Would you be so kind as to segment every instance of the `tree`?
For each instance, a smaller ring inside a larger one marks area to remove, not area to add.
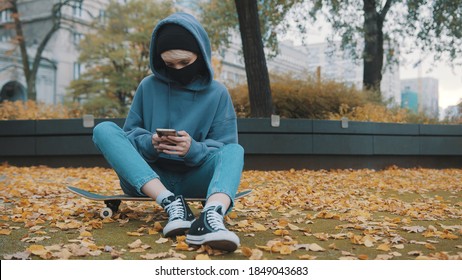
[[[356,44],[362,40],[364,44],[362,56],[364,67],[363,84],[366,89],[371,89],[379,93],[382,76],[384,58],[391,62],[398,59],[399,52],[394,49],[399,48],[401,52],[407,52],[419,49],[424,53],[433,53],[435,61],[445,57],[452,63],[461,63],[462,49],[462,0],[437,0],[433,1],[419,0],[408,0],[404,1],[390,0],[347,0],[343,1],[331,0],[316,0],[313,4],[310,14],[314,20],[322,13],[332,26],[336,35],[341,36],[342,48],[356,51]]]
[[[92,25],[92,32],[86,35],[80,44],[80,53],[79,62],[85,66],[85,70],[79,79],[72,82],[68,90],[75,99],[84,98],[88,99],[86,106],[101,110],[100,114],[105,114],[109,110],[115,110],[121,115],[132,100],[135,91],[140,81],[149,74],[149,48],[152,31],[157,22],[173,12],[173,7],[171,1],[132,0],[124,4],[117,1],[111,1],[106,10],[104,20],[95,20]]]
[[[269,79],[264,48],[265,46],[269,51],[269,55],[275,55],[277,52],[277,35],[278,31],[284,32],[289,26],[283,24],[286,17],[291,7],[302,1],[299,0],[284,1],[280,0],[260,1],[255,0],[249,1],[235,0],[234,3],[230,1],[211,0],[201,6],[202,20],[205,28],[210,35],[212,46],[216,51],[223,47],[227,47],[232,33],[239,28],[243,46],[243,52],[249,91],[249,97],[252,117],[269,117],[272,112],[272,102]]]
[[[244,60],[245,60],[247,80],[249,91],[249,98],[252,117],[269,117],[272,112],[272,102],[269,75],[261,37],[259,20],[258,15],[258,10],[256,0],[235,0],[239,21],[240,32],[242,40]]]
[[[21,19],[21,15],[18,9],[18,0],[1,0],[0,10],[10,10],[13,20],[16,36],[15,41],[19,47],[20,51],[24,74],[27,85],[27,89],[28,99],[35,100],[37,95],[36,86],[37,73],[42,59],[42,55],[48,43],[56,31],[61,28],[62,18],[61,10],[63,7],[72,3],[84,1],[82,0],[64,0],[53,4],[49,14],[42,20],[49,20],[51,23],[51,28],[46,32],[44,37],[39,39],[40,40],[31,64],[30,61],[27,46],[27,39],[24,32],[23,26],[23,22]],[[4,25],[3,28],[8,27]]]

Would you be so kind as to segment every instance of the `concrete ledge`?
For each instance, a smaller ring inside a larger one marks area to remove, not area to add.
[[[462,125],[427,125],[360,122],[350,122],[345,126],[339,121],[295,119],[282,119],[279,127],[272,127],[269,119],[238,119],[239,142],[245,148],[246,165],[256,169],[276,169],[293,167],[302,168],[383,168],[389,165],[398,165],[403,164],[407,167],[430,166],[434,168],[462,167]],[[50,164],[86,166],[104,165],[104,160],[92,141],[92,128],[84,127],[82,119],[65,120],[0,121],[0,162],[23,165]],[[122,127],[125,119],[96,119],[95,124],[105,121],[112,121]]]

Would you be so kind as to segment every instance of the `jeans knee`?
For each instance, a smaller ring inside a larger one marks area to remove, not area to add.
[[[99,124],[94,127],[93,132],[93,140],[95,144],[97,144],[105,141],[106,139],[111,138],[111,135],[121,130],[119,126],[112,122],[107,121]]]
[[[244,154],[244,149],[241,145],[237,144],[229,144],[225,146],[227,148],[233,151],[234,153],[239,154]]]
[[[233,155],[233,157],[243,158],[244,156],[244,149],[241,145],[237,144],[226,144],[223,149],[227,151],[229,153]]]

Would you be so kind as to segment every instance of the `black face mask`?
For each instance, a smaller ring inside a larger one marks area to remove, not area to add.
[[[175,81],[176,81],[183,85],[186,85],[192,82],[195,77],[203,73],[203,64],[201,59],[197,58],[193,63],[180,69],[170,68],[172,67],[166,67],[167,73],[169,77]]]

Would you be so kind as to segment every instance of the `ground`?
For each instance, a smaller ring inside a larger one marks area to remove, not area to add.
[[[241,239],[241,246],[233,253],[214,251],[207,247],[191,248],[184,241],[184,235],[174,239],[163,238],[160,232],[166,221],[166,216],[161,208],[153,202],[123,202],[120,211],[112,218],[101,219],[98,212],[105,204],[80,198],[66,190],[66,186],[71,185],[98,193],[112,194],[120,192],[116,175],[112,170],[103,168],[78,168],[18,167],[2,164],[0,170],[0,258],[5,259],[214,259],[222,260],[235,259],[318,259],[462,259],[462,199],[462,169],[403,169],[392,167],[385,170],[332,170],[244,171],[239,190],[252,189],[252,194],[237,201],[234,209],[225,219],[228,228],[236,232]],[[191,204],[193,211],[198,214],[202,206],[196,202]]]

